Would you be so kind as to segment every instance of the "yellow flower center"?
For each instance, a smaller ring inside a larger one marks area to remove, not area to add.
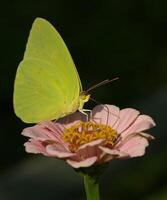
[[[104,139],[105,141],[105,145],[113,145],[115,140],[117,137],[117,133],[114,129],[107,125],[95,123],[93,122],[80,122],[74,125],[69,128],[65,129],[63,134],[62,135],[63,140],[69,143],[69,148],[71,151],[72,152],[76,152],[80,146],[95,140],[100,139]]]

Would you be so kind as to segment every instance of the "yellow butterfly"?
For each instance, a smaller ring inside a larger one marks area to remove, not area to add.
[[[90,95],[82,90],[82,85],[78,73],[71,56],[63,40],[59,34],[53,26],[46,20],[41,18],[36,18],[32,26],[26,47],[24,57],[19,66],[17,70],[14,87],[14,109],[17,116],[21,118],[24,122],[31,123],[36,123],[45,120],[50,120],[57,119],[74,112],[77,110],[84,112],[83,107],[85,102],[89,101]]]

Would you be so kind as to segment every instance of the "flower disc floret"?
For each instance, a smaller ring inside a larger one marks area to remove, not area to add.
[[[113,145],[115,140],[117,137],[117,131],[115,130],[111,127],[107,125],[95,123],[90,121],[88,122],[80,122],[74,125],[69,128],[65,129],[63,134],[62,135],[62,139],[69,144],[69,148],[71,152],[76,152],[80,146],[98,139],[103,139],[105,140],[105,144]]]

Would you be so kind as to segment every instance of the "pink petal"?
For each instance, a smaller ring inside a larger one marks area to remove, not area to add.
[[[85,167],[89,167],[95,163],[97,159],[97,157],[93,156],[95,157],[88,158],[84,160],[78,161],[76,161],[69,159],[66,161],[68,164],[75,168]]]
[[[62,132],[64,128],[59,124],[53,122],[47,121],[46,122],[42,122],[34,126],[27,128],[24,129],[22,133],[22,135],[32,138],[36,140],[43,141],[50,141],[57,142],[61,144],[65,147],[68,148],[68,147],[65,141],[61,138]]]
[[[138,117],[130,127],[123,132],[121,134],[122,137],[125,137],[130,134],[134,133],[138,133],[145,130],[149,129],[154,126],[155,126],[155,123],[151,117],[147,115],[139,115]]]
[[[107,105],[99,105],[95,107],[92,111],[92,117],[94,122],[103,124],[113,126],[116,122],[118,120],[119,114],[119,108],[113,105],[109,105],[105,104]]]
[[[68,151],[59,144],[56,144],[52,145],[47,145],[46,148],[46,152],[51,156],[52,156],[60,158],[67,158],[75,155],[75,154]]]
[[[125,153],[119,151],[115,149],[111,149],[107,147],[99,147],[102,151],[113,156],[120,157],[124,156],[125,157],[129,156],[127,155],[129,154]]]
[[[72,158],[74,159],[72,160],[81,160],[82,157],[82,160],[85,159],[92,157],[94,157],[94,156],[98,158],[100,158],[102,151],[100,150],[98,145],[94,146],[88,146],[88,145],[84,148],[77,149],[79,150],[76,152],[76,156]]]
[[[139,111],[136,110],[131,108],[125,108],[127,109],[123,109],[120,111],[119,120],[118,127],[115,127],[118,133],[120,133],[129,127],[135,120],[139,114]]]
[[[57,125],[55,123],[51,122],[43,122],[41,123],[36,125],[28,128],[25,128],[22,133],[22,135],[39,140],[43,141],[46,140],[53,140],[57,141],[58,140],[59,142],[61,132],[60,131],[59,127],[57,127]]]
[[[41,153],[45,155],[47,155],[46,150],[45,152],[45,148],[39,141],[31,140],[27,141],[29,142],[24,143],[25,148],[26,152],[31,153],[35,153],[36,154]]]
[[[89,146],[90,147],[96,146],[101,144],[104,143],[105,140],[103,139],[99,139],[95,140],[80,146],[78,150],[78,151],[82,149],[84,149]]]
[[[135,135],[128,138],[130,139],[126,139],[120,143],[118,149],[121,151],[130,155],[130,157],[136,157],[144,155],[145,151],[145,148],[149,145],[148,140],[144,137],[138,134],[139,135],[133,134]],[[117,148],[116,146],[115,148]]]
[[[86,121],[87,118],[88,117],[80,112],[76,112],[74,113],[69,115],[58,120],[57,123],[59,123],[66,128],[71,127],[73,125],[82,121]]]
[[[121,152],[119,150],[107,148],[108,147],[99,147],[103,152],[103,156],[100,158],[101,162],[106,162],[110,161],[114,159],[118,159],[129,158],[129,155],[127,153]]]
[[[49,121],[45,121],[40,123],[39,124],[42,128],[47,130],[53,133],[57,136],[60,137],[60,136],[63,132],[64,131],[64,127],[60,124],[55,122]]]
[[[45,135],[47,135],[49,139],[62,144],[65,146],[67,146],[65,142],[64,141],[61,136],[64,130],[64,128],[61,124],[50,121],[47,121],[39,123],[39,126],[42,127],[42,131],[43,131]]]
[[[43,141],[49,139],[48,137],[43,130],[39,125],[35,125],[35,126],[23,129],[22,133],[21,134],[28,137],[39,140]]]
[[[141,132],[138,134],[144,137],[149,140],[151,140],[155,139],[155,137],[151,135],[146,133]]]

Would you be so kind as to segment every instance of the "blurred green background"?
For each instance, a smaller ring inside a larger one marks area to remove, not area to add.
[[[112,161],[108,169],[101,178],[101,188],[102,200],[119,200],[123,199],[132,200],[167,200],[167,154],[166,135],[167,129],[166,124],[167,114],[167,1],[163,0],[142,0],[138,1],[130,0],[125,1],[121,0],[95,1],[67,1],[63,0],[45,1],[35,1],[8,0],[1,1],[0,12],[0,23],[1,27],[0,31],[1,79],[0,89],[1,93],[1,128],[0,151],[1,155],[0,164],[0,200],[53,200],[58,199],[81,200],[85,199],[82,180],[71,168],[61,161],[36,155],[29,155],[25,153],[23,144],[27,139],[20,135],[23,128],[29,126],[22,122],[14,115],[12,101],[14,79],[17,67],[23,56],[24,51],[27,39],[33,20],[37,17],[43,17],[50,21],[57,29],[65,41],[71,53],[80,75],[85,90],[92,85],[104,79],[119,76],[120,80],[112,84],[105,86],[93,91],[92,97],[103,103],[114,104],[122,108],[127,107],[133,107],[151,116],[155,119],[157,126],[149,131],[156,137],[156,141],[152,141],[144,157],[123,161]],[[88,103],[88,108],[95,105],[92,103]]]

